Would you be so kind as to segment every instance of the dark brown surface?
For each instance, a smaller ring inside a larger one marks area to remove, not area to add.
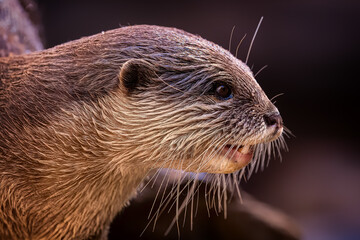
[[[160,183],[160,179],[152,190],[149,186],[137,198],[131,201],[131,205],[118,215],[114,221],[110,230],[109,239],[121,239],[125,237],[129,239],[177,239],[179,235],[181,239],[237,239],[256,240],[260,239],[277,240],[293,240],[300,239],[301,233],[298,225],[292,218],[268,205],[258,201],[243,191],[242,194],[243,203],[235,193],[233,198],[229,201],[226,220],[224,217],[224,211],[219,212],[213,209],[208,210],[205,201],[205,187],[203,183],[199,189],[199,199],[194,198],[194,213],[193,226],[192,231],[190,218],[191,210],[191,205],[188,207],[184,225],[184,216],[182,213],[179,219],[179,233],[175,224],[167,236],[165,234],[176,213],[173,206],[170,212],[168,207],[163,215],[160,217],[155,225],[148,218],[149,212],[153,204]],[[144,231],[145,227],[151,222],[146,230]],[[172,187],[171,183],[166,192]],[[157,209],[157,205],[155,205],[155,212]],[[144,232],[140,237],[140,234]],[[184,183],[181,188],[185,185]]]
[[[34,51],[40,50],[43,48],[40,36],[41,29],[40,20],[40,16],[37,12],[37,4],[31,0],[23,1],[23,5],[16,1],[8,0],[3,0],[0,5],[0,56],[7,56],[11,53],[16,54],[28,53]]]

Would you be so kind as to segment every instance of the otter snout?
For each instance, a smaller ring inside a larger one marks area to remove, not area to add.
[[[263,116],[266,126],[269,127],[281,128],[283,125],[283,121],[281,115],[277,112],[275,113],[273,113],[267,114]]]
[[[273,113],[265,114],[263,117],[265,123],[268,131],[270,131],[273,138],[275,138],[279,136],[282,133],[283,129],[283,121],[281,115],[280,116],[279,112],[271,112]]]

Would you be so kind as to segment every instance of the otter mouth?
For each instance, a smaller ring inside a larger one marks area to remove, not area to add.
[[[227,145],[222,149],[221,153],[224,157],[230,160],[241,168],[245,166],[250,163],[254,154],[254,145]]]

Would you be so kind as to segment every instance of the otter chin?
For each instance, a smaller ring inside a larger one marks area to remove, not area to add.
[[[216,173],[217,179],[225,179],[225,173],[241,174],[247,165],[263,165],[266,158],[273,152],[279,152],[284,145],[282,119],[278,110],[261,88],[249,67],[228,51],[217,45],[200,37],[178,29],[156,26],[141,25],[120,28],[72,41],[46,50],[0,58],[0,239],[106,239],[109,225],[118,212],[125,207],[149,173],[166,168],[198,173]],[[225,180],[219,180],[218,186],[226,187]],[[221,197],[226,191],[219,189]]]

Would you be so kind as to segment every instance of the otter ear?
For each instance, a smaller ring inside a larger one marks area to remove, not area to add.
[[[151,64],[144,60],[138,59],[131,59],[124,63],[121,68],[119,74],[120,86],[123,91],[127,94],[131,94],[137,90],[142,87],[146,87],[150,83],[150,79],[155,76],[155,72],[152,67]]]

